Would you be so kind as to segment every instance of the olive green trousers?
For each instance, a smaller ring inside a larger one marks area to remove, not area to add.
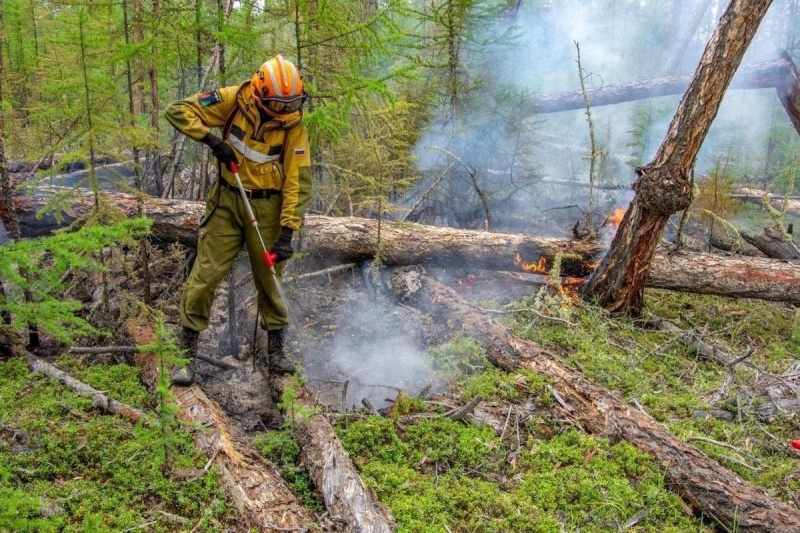
[[[284,263],[275,264],[275,278],[264,263],[262,246],[254,227],[250,222],[244,201],[240,194],[220,185],[216,180],[210,188],[206,206],[206,214],[213,212],[199,231],[197,254],[192,270],[184,286],[180,304],[180,324],[197,331],[207,329],[216,288],[232,267],[243,244],[247,249],[257,293],[257,301],[263,329],[273,330],[282,328],[289,324],[289,314],[278,283],[282,281]],[[270,250],[280,233],[281,194],[276,194],[268,198],[250,200],[266,249]]]

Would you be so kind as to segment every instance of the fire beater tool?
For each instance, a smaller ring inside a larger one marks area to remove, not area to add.
[[[228,167],[234,176],[251,224],[256,232],[262,248],[262,258],[272,279],[273,283],[281,297],[282,302],[285,304],[282,287],[277,277],[275,266],[278,255],[268,250],[258,227],[258,221],[255,216],[238,172],[238,164],[231,162]]]

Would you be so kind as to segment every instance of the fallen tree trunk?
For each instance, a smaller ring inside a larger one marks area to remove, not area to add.
[[[50,378],[55,380],[71,389],[77,394],[92,397],[92,406],[101,410],[124,418],[133,423],[140,422],[148,426],[154,426],[155,422],[139,409],[129,406],[110,397],[104,392],[96,389],[76,379],[60,369],[43,360],[27,350],[16,350],[18,355],[24,357],[30,369],[41,373]]]
[[[557,93],[542,95],[535,102],[537,113],[552,113],[571,110],[585,109],[585,95],[593,107],[609,105],[663,96],[683,94],[692,79],[692,75],[680,75],[607,86],[586,91],[586,95],[580,91]],[[782,56],[780,59],[740,68],[730,84],[730,89],[776,89],[782,101],[791,101],[795,93],[793,82],[796,82],[794,65],[788,57]]]
[[[759,249],[763,253],[768,257],[776,259],[791,260],[800,259],[800,251],[797,246],[786,238],[782,232],[775,228],[771,227],[764,228],[764,234],[759,236],[755,235],[752,236],[743,231],[739,231],[742,239]]]
[[[604,252],[599,243],[590,243],[569,239],[543,238],[520,234],[496,233],[382,221],[380,225],[380,245],[378,245],[379,225],[378,220],[350,217],[307,216],[300,237],[300,250],[340,262],[355,263],[374,259],[379,249],[385,265],[423,264],[446,267],[469,267],[520,272],[519,260],[532,263],[544,258],[548,269],[557,255],[563,255],[561,274],[582,278],[592,271],[592,262]],[[800,303],[800,264],[751,257],[743,258],[683,252],[675,254],[657,253],[651,265],[646,286],[686,292]],[[205,207],[200,202],[150,199],[144,203],[145,215],[153,221],[152,234],[157,239],[192,246],[196,245],[197,227]],[[45,195],[37,194],[30,197],[16,197],[15,201],[24,237],[47,234],[87,213],[95,202],[88,192],[76,198],[67,218],[59,223],[53,218],[36,220],[35,212],[44,205]],[[119,193],[108,199],[127,216],[137,216],[137,203],[133,196]]]
[[[461,327],[483,345],[492,364],[509,371],[525,369],[552,379],[554,389],[566,406],[564,414],[590,432],[614,439],[623,439],[656,458],[664,470],[668,484],[690,505],[724,526],[726,530],[747,533],[770,533],[778,531],[800,531],[800,513],[766,494],[764,490],[746,482],[696,449],[680,441],[656,421],[633,408],[616,395],[592,383],[581,373],[568,367],[553,354],[534,343],[513,335],[509,329],[490,320],[474,306],[461,299],[455,291],[419,272],[415,272],[415,283],[409,283],[404,279],[409,273],[403,269],[395,269],[389,277],[389,285],[401,287],[398,296],[433,316],[447,316],[450,323]],[[418,290],[409,294],[408,286],[417,286]]]
[[[172,387],[180,410],[179,416],[199,429],[193,432],[193,438],[196,445],[211,458],[220,471],[221,483],[245,524],[260,531],[274,532],[285,531],[305,531],[318,524],[294,495],[275,467],[260,455],[247,440],[240,436],[218,405],[207,397],[197,384],[190,387]],[[150,389],[156,388],[158,373],[158,356],[149,352],[136,356],[137,363],[143,367],[142,378]],[[130,331],[138,345],[145,345],[152,342],[152,331],[141,329]]]
[[[752,188],[742,187],[735,189],[734,193],[728,195],[732,198],[761,205],[763,204],[765,195],[773,207],[779,211],[783,211],[787,214],[795,216],[800,216],[800,199],[796,197],[791,197],[787,198],[783,196],[769,193],[763,190]]]
[[[322,498],[329,513],[336,521],[340,520],[347,524],[347,531],[354,533],[389,533],[395,529],[394,519],[389,509],[377,500],[371,490],[365,485],[327,418],[320,412],[309,417],[296,414],[294,420],[296,424],[295,435],[301,446],[302,461]],[[312,394],[303,386],[296,398],[296,402],[302,409],[295,410],[308,412],[318,407]],[[280,387],[291,386],[284,377]]]

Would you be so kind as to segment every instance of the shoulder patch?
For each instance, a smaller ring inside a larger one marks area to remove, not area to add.
[[[221,101],[221,97],[218,91],[212,91],[210,92],[200,93],[197,98],[199,103],[203,106],[209,106],[217,103]]]

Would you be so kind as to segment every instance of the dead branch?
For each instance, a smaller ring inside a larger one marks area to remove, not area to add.
[[[483,399],[478,395],[471,400],[467,404],[451,413],[447,414],[447,418],[449,418],[453,420],[464,421],[465,417],[471,413]]]
[[[65,372],[46,362],[28,351],[24,351],[22,354],[31,370],[39,372],[67,386],[79,395],[91,396],[93,400],[92,405],[96,408],[125,418],[132,422],[142,422],[150,427],[156,425],[143,411],[113,399],[106,394],[74,378]]]

